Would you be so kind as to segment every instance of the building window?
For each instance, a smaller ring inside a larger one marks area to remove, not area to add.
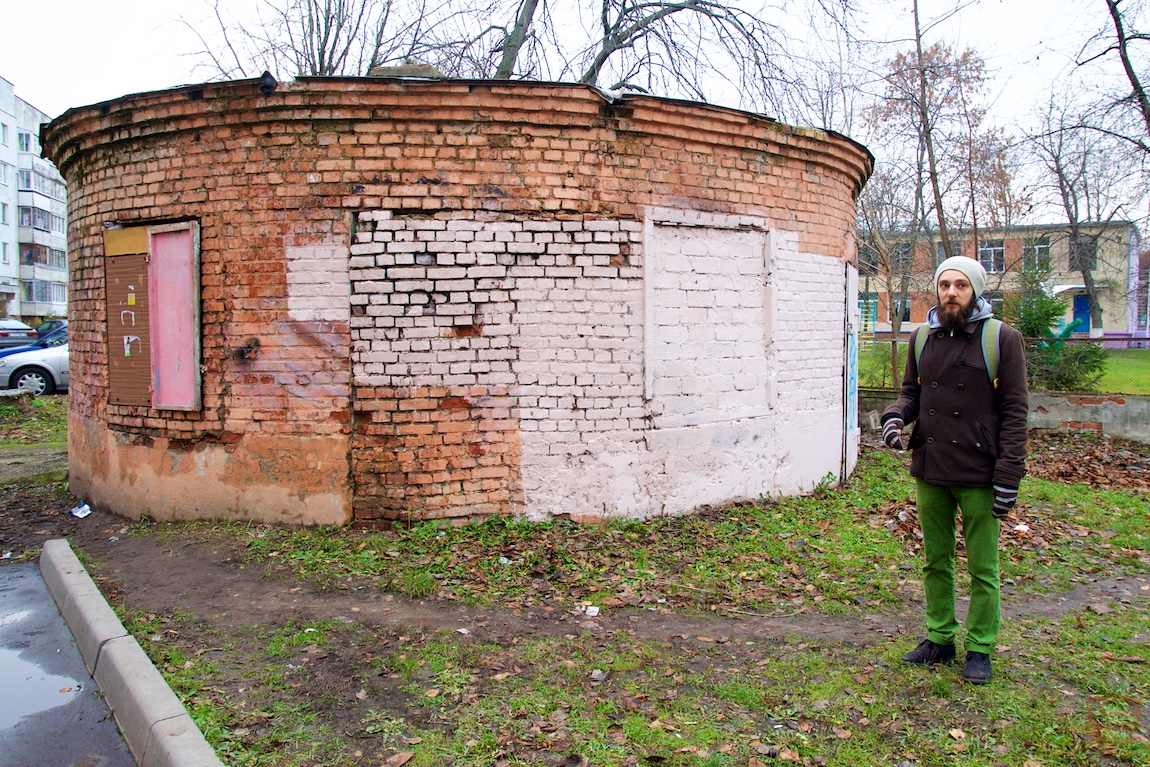
[[[10,184],[10,179],[12,166],[4,162],[0,162],[0,184],[6,186]]]
[[[0,224],[6,225],[9,223],[8,204],[6,203],[0,203]]]
[[[18,134],[18,151],[25,152],[31,152],[31,133],[20,131]]]
[[[7,146],[9,145],[9,125],[0,123],[0,144]]]
[[[934,259],[935,257],[934,266],[936,267],[942,263],[948,256],[943,242],[941,240],[934,243]]]
[[[1004,241],[1000,239],[996,240],[990,240],[980,241],[978,251],[979,260],[981,264],[988,273],[1000,273],[1005,271],[1005,256]]]
[[[1023,262],[1026,267],[1045,267],[1049,266],[1050,260],[1050,238],[1047,236],[1025,238],[1023,246]]]
[[[45,174],[31,170],[19,170],[18,175],[18,186],[21,191],[33,191],[58,200],[65,200],[65,187],[63,183]]]
[[[66,251],[59,249],[54,249],[47,246],[31,243],[21,243],[20,248],[21,263],[25,265],[41,265],[57,269],[65,269],[67,265]]]
[[[1071,235],[1068,242],[1068,260],[1070,270],[1087,271],[1097,268],[1097,237],[1083,234],[1077,236]]]
[[[891,254],[892,267],[895,273],[900,275],[910,273],[913,268],[913,251],[910,243],[904,242],[898,242],[893,248]]]
[[[859,262],[858,266],[860,274],[873,276],[878,274],[878,255],[874,248],[866,243],[861,243],[859,247]]]
[[[67,292],[65,284],[41,280],[27,280],[22,282],[24,301],[29,302],[63,304],[67,303]]]
[[[30,226],[38,230],[60,234],[66,234],[66,221],[63,217],[37,207],[19,206],[20,226]]]
[[[999,317],[1002,317],[1003,299],[1001,291],[988,291],[983,292],[982,297],[989,302],[995,315]]]
[[[0,244],[0,263],[6,264],[10,263],[9,243],[5,242]]]
[[[900,297],[896,297],[894,301],[895,312],[901,316],[900,323],[906,323],[910,322],[911,310],[911,298],[908,294],[904,294]]]

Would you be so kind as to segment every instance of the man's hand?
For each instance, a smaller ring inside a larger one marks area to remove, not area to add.
[[[897,417],[893,417],[884,422],[883,427],[883,439],[886,445],[894,449],[899,450],[903,450],[902,437],[902,430],[904,426],[903,420]]]
[[[1018,488],[1011,488],[995,485],[993,487],[995,497],[992,512],[994,517],[1000,519],[1008,515],[1015,504],[1017,500]]]

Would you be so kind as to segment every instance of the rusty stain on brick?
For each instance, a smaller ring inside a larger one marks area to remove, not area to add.
[[[457,338],[466,338],[479,336],[483,334],[483,327],[479,324],[461,324],[451,326],[450,331],[450,335]]]

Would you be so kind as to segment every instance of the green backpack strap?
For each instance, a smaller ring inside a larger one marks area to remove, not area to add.
[[[929,329],[924,325],[920,325],[916,330],[912,341],[914,357],[916,362],[916,370],[918,369],[923,349],[926,341],[929,336]],[[918,384],[921,385],[921,372],[918,377]]]
[[[994,388],[998,388],[998,373],[1000,349],[1000,334],[1003,323],[998,319],[990,318],[983,324],[982,333],[982,343],[983,355],[989,377]]]
[[[1000,336],[1002,321],[994,318],[989,318],[983,324],[981,337],[983,356],[989,378],[994,388],[998,388],[998,373],[1000,350]],[[922,352],[929,334],[929,329],[924,325],[916,329],[912,341],[913,351],[917,369],[920,362]],[[917,381],[921,386],[921,374]]]

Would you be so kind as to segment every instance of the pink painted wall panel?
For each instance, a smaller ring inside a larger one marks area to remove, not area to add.
[[[152,326],[152,406],[157,408],[196,409],[200,408],[199,373],[199,349],[197,323],[199,296],[198,264],[195,255],[195,235],[189,228],[167,231],[152,231],[151,239],[148,288]]]

